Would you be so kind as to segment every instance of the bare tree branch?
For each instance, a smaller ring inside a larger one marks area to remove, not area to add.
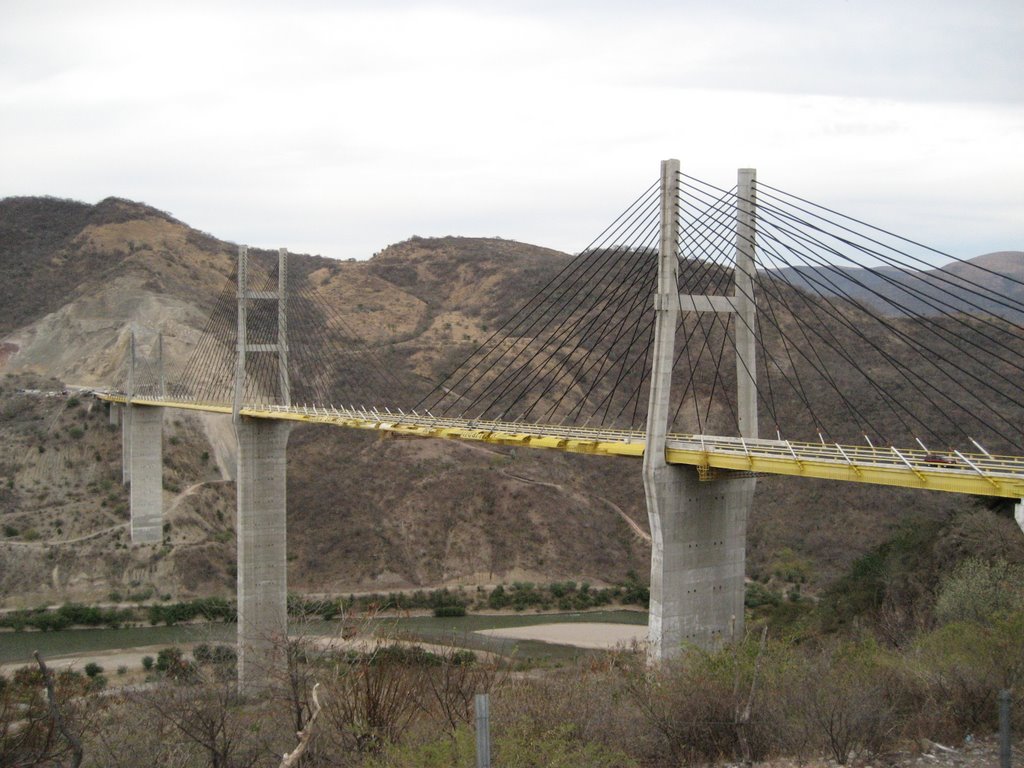
[[[50,714],[58,729],[71,746],[72,754],[71,768],[79,768],[83,759],[84,751],[80,740],[67,726],[57,700],[53,676],[38,651],[34,651],[33,655],[43,676],[46,688]]]
[[[298,765],[310,742],[313,734],[313,727],[321,709],[318,697],[319,683],[315,683],[312,692],[313,709],[305,727],[296,734],[299,740],[296,748],[291,752],[284,755],[278,768],[293,768]]]

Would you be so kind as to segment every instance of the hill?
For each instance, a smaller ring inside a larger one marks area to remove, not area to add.
[[[1019,323],[1024,321],[1024,314],[1015,308],[980,293],[988,292],[1015,302],[1024,302],[1024,251],[1001,251],[962,261],[952,261],[943,267],[927,270],[912,276],[905,271],[886,266],[870,268],[801,266],[782,269],[780,273],[788,280],[805,290],[821,296],[845,297],[890,315],[898,316],[912,314],[928,316],[943,312],[988,312]],[[953,298],[948,297],[950,289],[959,294]],[[982,286],[981,292],[974,286]]]
[[[60,383],[107,385],[121,377],[129,332],[135,330],[145,356],[157,329],[163,330],[168,371],[184,367],[219,300],[231,295],[230,277],[237,246],[197,231],[148,206],[110,198],[94,206],[52,199],[19,198],[0,201],[0,258],[9,275],[0,322],[0,440],[4,446],[0,460],[0,519],[5,535],[0,540],[0,596],[9,603],[105,598],[110,592],[152,591],[180,598],[233,591],[233,438],[228,420],[169,412],[165,426],[165,543],[160,547],[131,546],[125,537],[126,505],[120,481],[120,435],[106,426],[101,412],[69,395],[46,398],[17,392],[25,388],[60,390]],[[607,582],[648,571],[649,545],[634,529],[647,530],[639,462],[436,441],[398,440],[335,429],[306,427],[293,432],[288,454],[289,585],[306,592],[347,592],[461,583],[571,579]],[[309,318],[340,338],[358,338],[372,347],[390,370],[401,373],[409,395],[420,394],[461,361],[493,328],[552,278],[570,257],[548,249],[496,238],[414,238],[389,246],[365,262],[341,262],[301,255],[291,256],[295,288],[332,310]],[[970,503],[962,498],[766,477],[760,481],[749,531],[749,574],[768,577],[782,559],[794,559],[814,584],[826,584],[862,554],[883,541],[906,514],[940,519]],[[354,380],[372,379],[366,359],[354,354],[346,363]],[[269,263],[271,252],[252,250],[256,262]]]

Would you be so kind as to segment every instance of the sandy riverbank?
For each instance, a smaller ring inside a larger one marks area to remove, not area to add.
[[[556,623],[530,626],[496,629],[478,630],[479,634],[511,640],[531,640],[590,649],[612,649],[618,647],[631,648],[646,641],[648,631],[646,625],[635,625],[604,623]]]

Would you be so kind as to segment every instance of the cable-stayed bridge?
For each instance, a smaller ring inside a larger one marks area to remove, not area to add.
[[[289,425],[304,422],[416,436],[466,440],[642,459],[652,540],[651,654],[668,657],[686,641],[708,646],[742,633],[745,526],[758,474],[775,474],[1021,499],[1024,495],[1024,306],[1009,289],[1022,285],[988,266],[962,261],[756,181],[754,171],[741,170],[733,189],[718,188],[680,172],[677,161],[665,161],[660,179],[637,197],[603,233],[546,282],[537,281],[526,304],[496,312],[496,327],[435,383],[404,373],[399,342],[369,347],[310,275],[297,274],[282,250],[276,260],[241,249],[236,280],[226,284],[185,367],[166,376],[160,357],[145,359],[131,347],[125,380],[100,396],[126,407],[126,472],[131,475],[133,537],[160,541],[160,408],[174,407],[233,415],[239,442],[238,490],[240,683],[253,686],[284,623],[284,471]]]

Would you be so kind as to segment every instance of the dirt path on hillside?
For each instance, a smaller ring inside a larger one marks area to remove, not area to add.
[[[192,484],[182,492],[175,497],[172,503],[165,513],[168,515],[176,511],[180,506],[184,500],[192,496],[200,489],[206,486],[224,482],[223,480],[217,480],[213,481],[203,481]]]
[[[77,537],[66,539],[56,539],[32,541],[4,541],[0,543],[5,545],[27,547],[42,547],[60,545],[72,544],[88,540],[122,528],[126,528],[130,526],[130,522],[124,522],[83,535]]]
[[[638,538],[650,544],[651,540],[650,534],[645,531],[620,507],[608,498],[591,493],[582,495],[602,502],[618,514]],[[514,474],[504,470],[499,471],[505,477],[523,482],[552,488],[567,494],[576,493],[573,489],[561,484],[538,480]]]

